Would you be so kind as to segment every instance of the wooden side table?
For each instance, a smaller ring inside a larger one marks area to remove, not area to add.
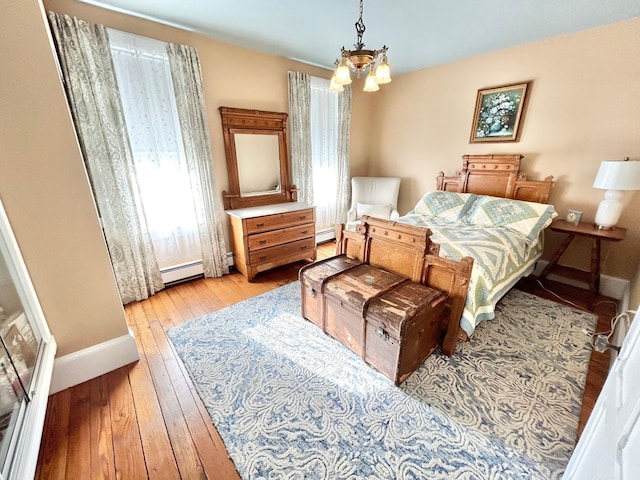
[[[589,286],[589,309],[592,309],[597,295],[599,294],[600,282],[601,241],[620,241],[624,239],[627,230],[623,228],[616,228],[609,230],[598,229],[594,224],[580,222],[577,226],[564,220],[556,220],[549,227],[551,230],[568,234],[566,238],[554,253],[550,261],[540,275],[539,279],[544,279],[551,272],[557,275],[587,283]],[[591,238],[594,240],[591,256],[591,267],[589,273],[576,268],[559,265],[558,261],[576,236]]]

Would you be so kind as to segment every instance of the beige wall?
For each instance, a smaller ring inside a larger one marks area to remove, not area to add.
[[[0,81],[0,193],[45,315],[58,344],[58,355],[62,355],[127,334],[126,322],[114,279],[61,84],[57,72],[39,3],[35,0],[3,2],[0,8],[0,58],[2,62]]]
[[[601,160],[628,157],[640,161],[640,89],[638,83],[640,70],[640,18],[595,29],[509,49],[397,77],[380,91],[375,101],[375,120],[372,128],[369,173],[373,175],[399,175],[402,179],[399,206],[402,214],[408,211],[425,192],[435,188],[435,177],[440,170],[452,175],[460,165],[462,154],[520,153],[524,155],[523,168],[532,180],[554,175],[556,182],[550,200],[562,217],[568,208],[583,211],[585,221],[592,221],[604,191],[591,188]],[[481,88],[519,82],[533,80],[520,141],[516,143],[470,144],[469,137],[477,90]],[[618,224],[629,229],[625,241],[614,244],[603,241],[603,273],[627,279],[634,277],[640,257],[640,193],[627,192],[627,207]],[[579,238],[562,261],[589,270],[590,242]],[[551,232],[547,236],[546,259],[564,236]]]

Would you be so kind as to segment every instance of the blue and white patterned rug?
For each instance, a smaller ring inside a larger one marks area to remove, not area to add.
[[[300,317],[300,284],[295,282],[171,329],[167,331],[243,479],[553,479],[561,476],[573,450],[590,353],[589,340],[595,326],[596,317],[516,290],[512,290],[498,305],[495,320],[482,323],[470,341],[460,345],[451,359],[435,353],[399,388],[363,363],[355,354]]]

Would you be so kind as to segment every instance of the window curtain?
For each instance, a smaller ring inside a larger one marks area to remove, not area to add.
[[[136,184],[137,173],[133,160],[111,56],[107,32],[104,26],[94,25],[74,17],[49,12],[48,16],[56,42],[69,102],[100,216],[116,280],[123,303],[144,299],[164,287],[141,205],[140,192]]]
[[[226,250],[222,228],[224,215],[220,203],[215,201],[218,192],[212,169],[212,152],[205,107],[200,64],[197,52],[193,48],[183,45],[167,44],[169,59],[189,176],[194,203],[202,253],[204,273],[206,277],[219,277],[228,272],[228,264],[226,260]]]
[[[342,92],[338,92],[338,124],[337,177],[336,200],[336,213],[335,224],[346,223],[347,219],[347,213],[350,207],[350,179],[351,175],[350,166],[350,133],[352,109],[352,89],[351,85],[347,85]]]
[[[311,95],[310,76],[301,72],[288,71],[289,89],[289,133],[291,170],[292,182],[298,189],[298,200],[306,203],[313,204],[314,193],[313,188],[312,156],[311,145]]]

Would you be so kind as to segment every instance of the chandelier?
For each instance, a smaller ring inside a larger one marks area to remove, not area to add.
[[[390,68],[388,64],[386,53],[389,48],[385,45],[379,50],[369,50],[365,48],[362,38],[366,28],[363,21],[363,0],[360,0],[360,13],[359,18],[355,25],[357,36],[357,43],[354,45],[356,50],[348,50],[342,47],[340,60],[335,63],[336,67],[332,76],[330,90],[338,92],[344,90],[344,85],[348,85],[352,82],[350,70],[353,70],[358,79],[367,69],[369,70],[363,91],[370,92],[379,90],[379,85],[391,82]],[[375,64],[377,57],[382,54],[377,66]]]

